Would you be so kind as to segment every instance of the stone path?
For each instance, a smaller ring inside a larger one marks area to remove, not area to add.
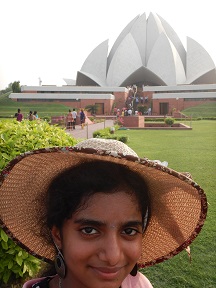
[[[93,137],[93,132],[97,130],[106,128],[107,127],[111,127],[114,125],[113,120],[105,120],[105,122],[102,122],[94,124],[87,124],[82,130],[80,125],[76,125],[76,129],[71,131],[67,130],[66,131],[66,132],[74,137],[74,138],[79,139],[88,139]]]

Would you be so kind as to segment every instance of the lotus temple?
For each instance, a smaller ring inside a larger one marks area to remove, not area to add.
[[[146,106],[146,109],[151,108],[152,115],[170,115],[174,111],[180,111],[192,106],[199,105],[211,101],[216,101],[216,67],[211,57],[205,49],[197,42],[194,39],[187,37],[187,44],[185,48],[178,36],[169,23],[157,14],[150,13],[147,18],[145,13],[135,17],[123,30],[119,35],[109,52],[108,49],[108,40],[101,43],[91,52],[85,60],[80,70],[77,74],[76,80],[70,79],[64,79],[66,84],[62,86],[43,85],[35,86],[21,86],[21,93],[12,93],[9,97],[16,101],[53,102],[59,102],[70,107],[79,109],[84,108],[88,105],[97,105],[98,109],[97,114],[101,114],[112,115],[114,107],[120,109],[132,105],[133,109],[137,109],[141,106]]]

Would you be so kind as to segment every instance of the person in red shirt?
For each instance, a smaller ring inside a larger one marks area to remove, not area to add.
[[[16,112],[16,117],[17,121],[21,122],[23,119],[23,114],[22,114],[20,109],[19,108],[17,114]]]

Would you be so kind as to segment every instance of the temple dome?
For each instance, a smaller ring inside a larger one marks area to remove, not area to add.
[[[191,38],[187,37],[187,52],[185,49],[179,37],[170,25],[161,17],[157,14],[150,13],[147,19],[145,13],[135,17],[123,30],[119,35],[108,54],[108,40],[104,41],[93,50],[86,59],[80,70],[77,74],[76,85],[81,86],[106,86],[111,87],[116,86],[118,87],[136,84],[140,84],[152,86],[169,86],[187,84],[216,84],[216,72],[215,65],[209,54],[201,45]]]

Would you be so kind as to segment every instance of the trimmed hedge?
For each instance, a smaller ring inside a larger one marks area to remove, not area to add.
[[[128,136],[126,135],[116,135],[114,131],[114,133],[111,133],[111,131],[110,127],[106,127],[106,128],[98,130],[97,129],[94,133],[93,131],[93,138],[99,138],[108,139],[112,139],[120,141],[124,143],[127,143],[128,141]],[[119,129],[119,126],[117,125],[114,126],[115,130],[115,131]]]
[[[63,130],[55,126],[51,126],[45,121],[31,121],[25,120],[21,122],[8,120],[0,120],[0,172],[8,163],[8,162],[21,153],[41,148],[59,146],[72,146],[78,142]],[[0,228],[0,287],[11,287],[12,284],[20,283],[27,278],[35,275],[39,271],[41,262],[36,258],[30,255],[18,246],[6,235],[4,231]]]

